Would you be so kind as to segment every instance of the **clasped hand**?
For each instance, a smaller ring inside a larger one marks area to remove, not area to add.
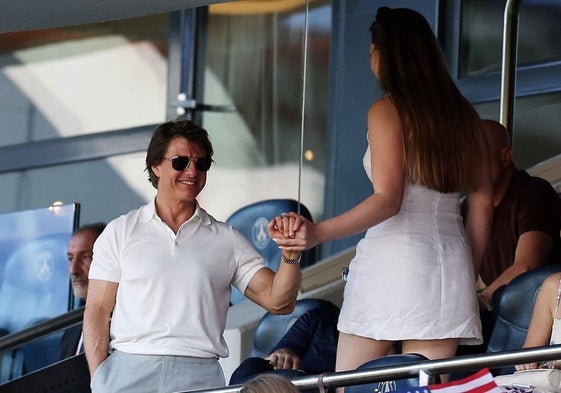
[[[289,251],[302,251],[312,247],[314,245],[309,245],[308,238],[308,228],[311,223],[306,219],[297,213],[291,212],[274,217],[269,223],[268,226],[269,235],[274,242],[282,249]]]

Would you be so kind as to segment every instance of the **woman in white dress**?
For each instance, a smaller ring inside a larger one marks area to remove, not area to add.
[[[276,225],[284,230],[286,238],[276,239],[278,246],[292,250],[306,249],[321,243],[368,230],[357,246],[356,257],[351,261],[338,328],[339,334],[336,371],[352,370],[367,361],[388,354],[395,341],[401,341],[403,353],[420,353],[431,359],[454,357],[458,343],[481,343],[481,329],[474,281],[478,264],[486,246],[492,215],[492,191],[486,142],[479,116],[459,91],[448,74],[440,47],[427,21],[416,10],[379,8],[371,28],[370,65],[385,95],[373,103],[368,112],[367,150],[363,160],[366,172],[373,184],[373,193],[349,211],[325,221],[314,224],[293,213],[278,217]],[[461,194],[466,194],[470,212],[469,220],[464,227],[459,208]],[[296,230],[305,233],[306,242],[289,236]]]

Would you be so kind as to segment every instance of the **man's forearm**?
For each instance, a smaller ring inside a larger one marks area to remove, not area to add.
[[[512,279],[528,270],[527,268],[520,268],[516,265],[512,265],[512,266],[508,268],[498,277],[481,292],[481,296],[488,302],[491,303],[493,294],[498,288],[509,283]]]
[[[91,377],[93,376],[98,367],[108,356],[109,342],[109,320],[106,321],[102,320],[91,320],[85,316],[84,325],[84,343],[85,353]]]

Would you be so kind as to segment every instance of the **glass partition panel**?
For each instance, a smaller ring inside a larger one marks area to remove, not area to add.
[[[12,333],[28,327],[40,320],[48,319],[66,312],[70,306],[70,284],[68,272],[67,245],[76,224],[79,213],[78,205],[66,204],[38,209],[18,211],[0,214],[0,327]]]
[[[459,68],[460,77],[471,76],[493,72],[499,72],[501,68],[502,42],[503,36],[503,17],[506,0],[462,0],[461,5],[461,22]],[[558,43],[561,32],[561,2],[554,0],[523,0],[520,5],[519,24],[518,66],[527,66],[561,61],[561,47]]]
[[[217,184],[217,191],[205,193],[220,216],[227,216],[238,208],[259,200],[273,198],[298,198],[302,93],[305,20],[305,1],[300,1],[276,2],[279,7],[270,7],[245,9],[236,2],[210,6],[206,47],[205,103],[235,106],[235,111],[229,113],[205,112],[202,122],[210,134],[215,148],[215,160],[214,173],[209,175],[207,191]],[[309,2],[306,92],[301,200],[311,211],[315,220],[321,218],[323,207],[327,94],[328,61],[331,26],[331,1]],[[230,199],[229,205],[214,203],[227,189]]]
[[[516,98],[516,105],[515,128],[513,134],[513,158],[518,168],[527,168],[561,153],[561,139],[560,135],[561,113],[561,92],[551,94],[543,94],[520,98]],[[482,117],[498,120],[499,106],[498,100],[487,103],[477,104],[476,108]]]

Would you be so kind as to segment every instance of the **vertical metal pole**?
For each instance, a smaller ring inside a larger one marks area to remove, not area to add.
[[[183,21],[183,15],[181,11],[175,11],[170,14],[168,40],[168,57],[167,61],[168,65],[167,74],[167,100],[166,119],[169,120],[176,118],[178,116],[177,107],[173,102],[177,100],[181,90],[181,84],[182,76],[181,72],[182,66],[182,41]]]
[[[197,107],[198,102],[203,100],[205,49],[205,34],[207,19],[207,7],[201,7],[182,10],[171,14],[170,23],[170,28],[168,64],[168,118],[174,118],[181,114],[198,124],[202,124],[202,115]]]
[[[518,31],[519,11],[521,0],[507,0],[505,7],[504,16],[502,66],[500,108],[500,121],[506,127],[509,132],[511,145],[514,132],[514,104],[515,98],[516,76],[517,51],[518,41]]]
[[[306,92],[307,70],[308,41],[309,23],[309,0],[306,0],[305,5],[304,31],[303,42],[302,86],[301,109],[301,121],[300,140],[299,163],[298,186],[298,195],[297,199],[298,203],[298,209],[297,213],[301,214],[301,190],[302,182],[303,160],[303,155],[305,127]]]
[[[419,370],[419,386],[425,386],[429,384],[430,378],[430,374],[427,373],[423,370]]]

